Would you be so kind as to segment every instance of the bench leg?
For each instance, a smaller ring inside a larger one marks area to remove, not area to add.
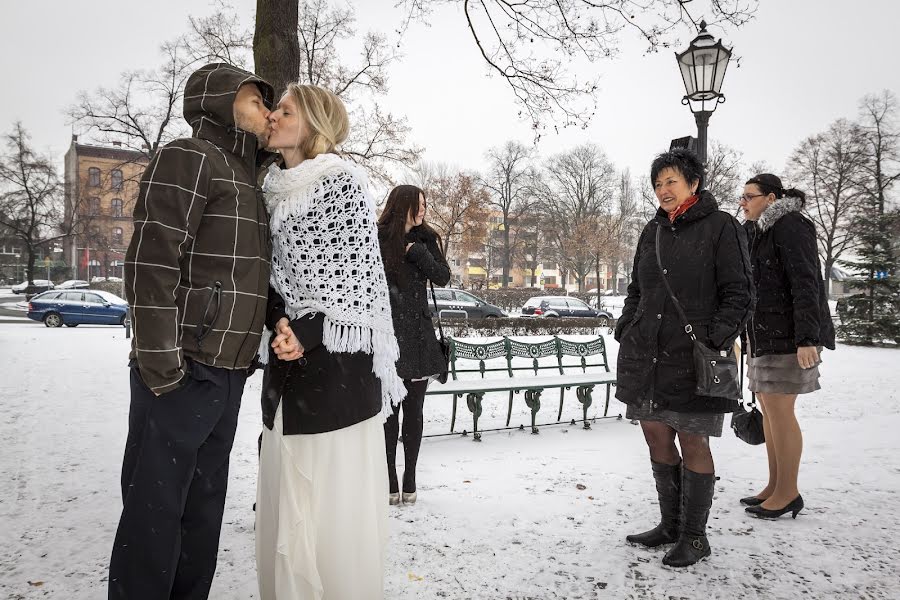
[[[538,434],[538,429],[536,425],[536,416],[541,406],[540,397],[543,391],[542,389],[530,389],[525,391],[526,404],[531,410],[531,434]]]
[[[511,414],[513,406],[513,399],[514,393],[511,389],[509,393],[508,410],[508,414],[506,424],[507,428],[508,427],[511,419]]]
[[[482,403],[484,392],[480,393],[471,393],[467,394],[467,405],[473,416],[473,441],[477,442],[481,441],[481,432],[478,431],[478,420],[482,413]]]
[[[564,394],[566,388],[560,388],[560,401],[558,414],[557,421],[560,421],[563,409]]]
[[[576,389],[576,393],[578,400],[582,405],[583,409],[583,429],[590,429],[590,423],[588,422],[587,415],[588,408],[592,405],[592,393],[594,386],[590,385],[591,386],[580,386]]]

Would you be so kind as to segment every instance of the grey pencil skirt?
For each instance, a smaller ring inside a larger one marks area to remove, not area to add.
[[[642,398],[640,406],[627,405],[626,418],[631,420],[661,422],[678,432],[719,438],[722,434],[724,421],[724,414],[718,413],[685,413],[662,409],[652,409],[652,399],[646,393]]]
[[[748,387],[752,392],[767,394],[806,394],[820,389],[818,365],[822,363],[821,358],[822,347],[818,348],[820,358],[818,363],[810,369],[804,369],[799,366],[796,353],[786,354],[766,355],[754,358],[751,354],[747,356],[748,372]]]

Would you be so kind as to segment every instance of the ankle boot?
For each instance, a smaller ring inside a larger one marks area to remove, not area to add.
[[[694,564],[710,555],[711,551],[706,534],[706,527],[714,493],[715,481],[715,474],[698,474],[686,468],[683,471],[682,496],[683,500],[682,527],[676,545],[667,552],[663,559],[663,564],[674,567],[684,567]]]
[[[681,511],[681,490],[682,470],[681,463],[674,465],[668,465],[651,461],[652,469],[657,488],[661,520],[660,524],[646,532],[627,536],[626,540],[631,543],[652,547],[676,542],[679,534]]]

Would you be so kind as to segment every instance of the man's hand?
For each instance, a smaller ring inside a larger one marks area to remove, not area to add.
[[[813,367],[818,363],[819,359],[817,348],[814,346],[802,346],[797,348],[797,357],[799,365],[803,369],[809,369]]]
[[[272,341],[271,344],[277,357],[281,360],[287,361],[296,360],[303,356],[303,348],[290,326],[289,319],[282,317],[276,325],[276,335]]]

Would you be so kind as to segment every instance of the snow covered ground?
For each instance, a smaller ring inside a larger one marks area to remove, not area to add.
[[[661,567],[662,551],[629,547],[623,536],[654,524],[657,515],[646,450],[638,428],[623,420],[598,420],[591,430],[567,426],[544,427],[539,435],[519,431],[486,433],[481,444],[459,437],[430,438],[423,443],[419,475],[420,503],[393,509],[385,586],[386,598],[517,599],[637,598],[900,598],[900,466],[897,439],[900,423],[898,351],[841,346],[824,357],[823,390],[799,402],[806,446],[800,484],[808,507],[796,520],[760,521],[746,516],[737,500],[762,486],[766,472],[764,448],[745,446],[729,432],[712,443],[720,477],[708,533],[714,550],[710,560],[681,572]],[[120,508],[118,476],[126,429],[128,399],[124,329],[117,327],[46,328],[39,324],[0,324],[0,599],[62,598],[70,600],[105,598],[106,565]],[[258,374],[248,384],[231,465],[231,479],[217,573],[211,596],[216,599],[256,599],[252,509],[256,472],[256,438],[260,428]],[[449,401],[431,397],[427,402],[427,431],[434,434],[448,431]],[[482,428],[501,425],[505,417],[505,397],[486,399]],[[528,423],[522,397],[512,423]],[[566,418],[581,414],[574,397],[567,399]],[[461,407],[459,426],[471,427],[468,412]],[[547,397],[543,413],[546,421],[556,403]],[[610,413],[624,412],[614,400]]]

